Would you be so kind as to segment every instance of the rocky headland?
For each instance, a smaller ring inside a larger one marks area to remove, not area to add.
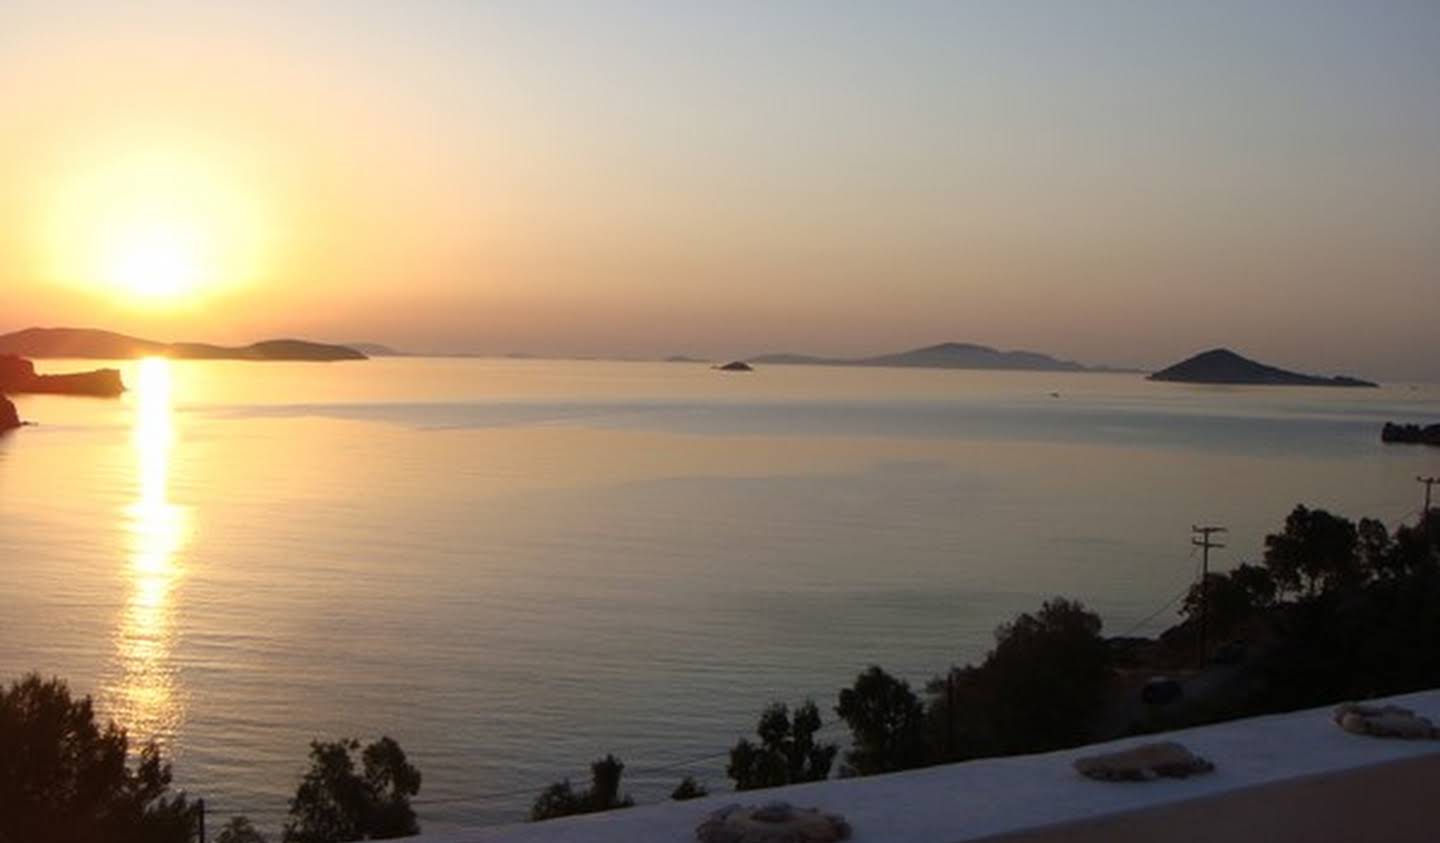
[[[1435,446],[1440,446],[1440,424],[1432,424],[1424,426],[1416,424],[1399,424],[1388,422],[1382,427],[1381,438],[1383,443],[1421,444]]]
[[[0,393],[34,393],[75,395],[97,397],[116,397],[123,393],[125,388],[119,371],[115,369],[101,369],[85,372],[58,374],[37,374],[32,361],[13,355],[0,355]]]
[[[4,433],[21,426],[21,424],[16,407],[10,400],[3,395],[0,395],[0,433]]]

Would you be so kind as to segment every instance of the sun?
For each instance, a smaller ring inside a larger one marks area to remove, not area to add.
[[[202,308],[228,290],[254,282],[261,270],[268,226],[260,199],[229,162],[203,145],[175,143],[97,153],[83,166],[77,164],[58,185],[48,218],[46,246],[54,278],[125,307],[147,310]]]
[[[100,281],[122,292],[148,301],[173,300],[190,295],[203,288],[210,277],[203,234],[193,227],[173,222],[151,222],[123,226],[102,249],[100,255]]]

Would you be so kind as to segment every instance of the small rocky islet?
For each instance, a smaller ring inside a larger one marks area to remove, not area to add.
[[[1401,424],[1386,422],[1382,428],[1381,437],[1382,442],[1389,444],[1419,444],[1435,446],[1440,446],[1440,423],[1427,425],[1411,424]]]

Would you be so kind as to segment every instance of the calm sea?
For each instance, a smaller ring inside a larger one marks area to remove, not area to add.
[[[420,359],[322,365],[149,361],[119,364],[132,391],[117,401],[24,396],[21,415],[39,423],[0,440],[0,668],[8,679],[32,669],[64,677],[140,737],[158,736],[172,751],[179,783],[206,797],[214,818],[244,812],[276,830],[313,737],[394,735],[425,774],[420,814],[427,830],[520,820],[538,789],[563,776],[584,782],[591,759],[613,751],[627,763],[626,786],[639,801],[662,799],[685,772],[723,788],[723,753],[768,701],[814,698],[828,711],[837,690],[872,662],[919,683],[953,663],[983,658],[996,625],[1054,595],[1076,596],[1103,615],[1108,634],[1126,633],[1167,604],[1196,574],[1188,529],[1200,521],[1231,528],[1217,567],[1258,556],[1263,538],[1297,501],[1394,522],[1414,515],[1422,499],[1415,475],[1440,473],[1440,451],[1378,443],[1382,420],[1440,421],[1440,388],[1400,385],[1374,390],[1215,388],[1148,383],[1136,375],[965,372],[786,367],[729,375],[691,364]],[[1155,633],[1175,617],[1166,609],[1138,629]],[[49,372],[96,365],[47,361]]]

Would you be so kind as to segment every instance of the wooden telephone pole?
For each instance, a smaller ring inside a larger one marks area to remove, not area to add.
[[[1427,540],[1433,541],[1434,526],[1430,517],[1431,503],[1431,489],[1440,479],[1433,476],[1425,477],[1417,476],[1416,481],[1425,485],[1424,507],[1421,514],[1421,523],[1425,531]]]
[[[1218,526],[1192,526],[1192,544],[1202,548],[1202,566],[1200,579],[1199,622],[1199,643],[1200,663],[1203,668],[1207,654],[1207,619],[1208,563],[1209,553],[1212,548],[1221,549],[1226,545],[1213,542],[1212,534],[1228,532],[1226,528]]]

